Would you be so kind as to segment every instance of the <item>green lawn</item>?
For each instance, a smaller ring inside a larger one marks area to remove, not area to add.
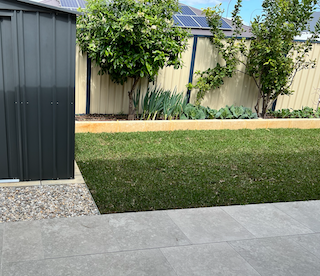
[[[320,199],[320,130],[277,129],[273,130],[229,130],[207,131],[189,131],[101,134],[76,134],[76,160],[87,184],[101,213],[105,213],[213,206],[270,202]]]

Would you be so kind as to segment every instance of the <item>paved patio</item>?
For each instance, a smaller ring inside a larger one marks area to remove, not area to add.
[[[34,221],[12,222],[0,224],[1,276],[18,275],[42,276],[49,275],[117,275],[184,275],[246,275],[320,275],[320,201],[303,202],[266,204],[162,211],[116,214],[69,218],[49,219]]]

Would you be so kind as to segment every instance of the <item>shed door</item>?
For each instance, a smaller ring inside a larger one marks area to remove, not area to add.
[[[75,17],[72,24],[70,15],[29,11],[6,11],[0,10],[0,179],[40,180],[51,179],[67,179],[74,178],[74,57],[75,25]]]
[[[15,70],[14,65],[16,62],[14,59],[14,37],[12,25],[12,18],[10,13],[6,14],[2,12],[0,15],[0,178],[19,178],[22,169],[21,164],[21,155],[19,141],[19,127],[17,114],[18,100],[15,82]]]

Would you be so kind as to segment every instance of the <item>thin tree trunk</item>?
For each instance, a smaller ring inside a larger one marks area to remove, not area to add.
[[[128,91],[129,103],[129,109],[128,120],[134,120],[135,118],[135,114],[136,110],[134,104],[134,92],[137,85],[140,79],[140,77],[136,77],[138,78],[134,78],[134,82],[132,86],[131,91]]]
[[[259,96],[256,103],[255,107],[254,107],[256,112],[258,115],[259,117],[260,102],[261,98],[263,97],[261,93],[263,92],[259,91]]]
[[[261,114],[264,119],[266,118],[266,116],[268,108],[270,101],[270,93],[271,95],[270,91],[267,95],[264,95],[263,100],[262,114]]]
[[[259,94],[255,107],[254,107],[257,114],[259,117],[260,103],[261,98],[263,98],[263,92],[261,90],[261,77],[259,80],[259,84],[258,82],[254,76],[252,76],[256,85],[259,90]]]

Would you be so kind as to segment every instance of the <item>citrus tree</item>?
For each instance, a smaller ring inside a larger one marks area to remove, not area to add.
[[[251,31],[253,36],[250,43],[245,43],[244,39],[241,40],[237,39],[242,25],[242,21],[239,15],[242,0],[238,0],[233,13],[232,21],[235,28],[234,35],[230,38],[226,39],[220,28],[221,10],[207,8],[205,11],[213,36],[212,42],[218,50],[225,62],[223,65],[219,64],[213,69],[209,69],[204,72],[197,72],[198,77],[198,82],[194,87],[198,89],[198,98],[203,98],[204,94],[211,89],[216,88],[223,84],[225,77],[232,77],[239,63],[243,63],[246,68],[244,73],[252,77],[258,89],[258,96],[255,108],[256,112],[262,117],[266,116],[267,111],[279,95],[289,95],[294,92],[289,88],[297,72],[301,70],[315,67],[316,60],[311,60],[308,54],[312,49],[312,42],[317,39],[320,28],[319,22],[315,25],[315,30],[310,31],[309,23],[315,10],[318,0],[264,0],[262,4],[263,11],[261,16],[257,16],[253,21],[251,27]],[[302,31],[309,31],[312,35],[304,42],[299,43],[294,42],[294,38],[300,35]]]
[[[141,78],[147,78],[152,82],[160,69],[166,66],[173,66],[177,69],[183,65],[181,56],[187,47],[188,32],[174,25],[173,15],[179,11],[178,0],[112,0],[108,1],[104,0],[88,0],[85,9],[81,10],[82,14],[77,18],[77,41],[82,51],[87,53],[89,58],[91,58],[100,68],[99,74],[103,74],[108,73],[113,81],[117,83],[124,84],[129,78],[133,79],[133,84],[130,91],[128,91],[129,103],[129,119],[134,119],[135,114],[134,99],[134,94],[138,83]]]

